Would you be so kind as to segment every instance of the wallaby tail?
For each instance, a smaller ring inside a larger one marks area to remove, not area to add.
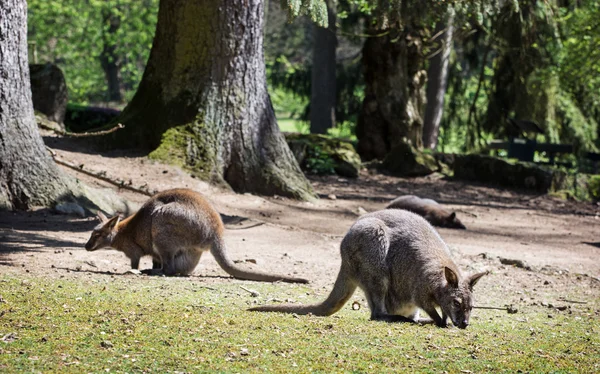
[[[316,304],[304,305],[291,304],[271,305],[267,305],[250,308],[249,311],[276,312],[301,314],[302,315],[310,313],[317,316],[329,316],[337,312],[349,299],[357,288],[357,284],[348,274],[343,265],[335,282],[333,289],[325,301]]]
[[[238,267],[229,257],[226,250],[223,240],[219,239],[216,239],[211,248],[211,252],[218,264],[228,273],[234,277],[239,279],[259,281],[270,282],[275,282],[279,281],[291,283],[309,283],[308,279],[292,277],[276,274],[270,274],[265,272],[249,270]]]

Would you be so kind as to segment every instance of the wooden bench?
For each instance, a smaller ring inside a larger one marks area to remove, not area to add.
[[[516,158],[521,161],[525,161],[534,162],[534,152],[545,152],[549,158],[549,164],[555,164],[555,158],[557,154],[569,154],[573,153],[573,146],[570,144],[538,143],[534,140],[522,139],[515,138],[508,141],[498,140],[492,140],[486,149],[493,150],[508,150],[508,158]]]

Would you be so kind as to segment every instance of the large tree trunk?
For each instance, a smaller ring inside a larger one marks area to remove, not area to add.
[[[336,20],[336,14],[335,3],[331,0],[327,0],[328,20],[329,28],[324,28],[314,24],[313,58],[311,84],[310,121],[310,129],[311,133],[327,134],[327,130],[335,126],[336,84],[336,49],[337,45],[336,28],[335,24]]]
[[[386,34],[382,36],[368,38],[363,47],[363,64],[365,83],[365,96],[362,109],[357,122],[358,152],[364,160],[381,159],[397,144],[408,141],[418,148],[422,145],[423,112],[425,100],[424,93],[424,84],[426,80],[426,73],[421,69],[423,62],[421,38],[417,30],[406,27],[402,32],[396,29],[380,30],[371,30],[369,34]]]
[[[129,144],[154,149],[152,155],[185,166],[199,176],[214,181],[224,181],[237,191],[305,198],[314,196],[310,185],[304,176],[278,128],[266,85],[263,50],[263,2],[259,0],[211,1],[189,0],[161,0],[157,28],[148,64],[137,92],[119,120],[126,126],[120,138]]]
[[[103,68],[108,86],[108,101],[114,101],[119,102],[122,100],[121,89],[121,82],[118,57],[116,53],[117,46],[114,33],[115,34],[119,28],[121,23],[121,19],[119,15],[113,13],[112,9],[106,8],[102,10],[103,28],[102,33],[103,49],[100,58],[102,68]]]
[[[33,109],[27,54],[27,5],[25,0],[2,0],[0,4],[0,209],[27,209],[33,206],[49,206],[62,202],[78,202],[86,208],[96,209],[101,206],[110,213],[114,211],[105,200],[99,202],[90,200],[98,200],[91,191],[73,179],[63,174],[48,154],[38,131]]]
[[[444,110],[444,97],[446,93],[448,77],[448,71],[450,55],[452,48],[452,40],[454,29],[453,21],[454,15],[452,9],[445,20],[437,23],[434,34],[442,32],[438,38],[439,42],[437,47],[438,53],[430,59],[427,74],[428,81],[426,91],[427,102],[426,106],[423,129],[423,146],[426,148],[435,149],[438,142],[439,128]]]

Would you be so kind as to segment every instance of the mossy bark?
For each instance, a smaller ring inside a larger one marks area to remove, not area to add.
[[[423,116],[425,101],[425,89],[426,74],[423,68],[422,42],[418,29],[406,26],[401,32],[396,28],[385,30],[370,30],[371,34],[387,33],[380,37],[367,38],[363,48],[363,64],[365,83],[365,96],[362,109],[359,115],[356,131],[358,142],[357,150],[363,160],[382,159],[398,144],[408,141],[417,148],[422,147]]]
[[[138,91],[118,120],[125,125],[125,129],[115,134],[117,142],[153,150],[152,156],[184,166],[196,174],[213,181],[223,181],[239,192],[250,192],[268,195],[279,195],[305,199],[314,197],[311,186],[302,173],[278,128],[266,85],[263,50],[263,2],[259,0],[219,0],[203,1],[161,0],[156,33],[150,57]]]
[[[76,203],[89,211],[100,209],[112,214],[117,210],[127,212],[128,206],[119,199],[100,194],[61,172],[47,152],[38,130],[33,110],[27,54],[27,3],[23,0],[8,0],[0,2],[0,209],[28,209],[34,206],[50,206],[70,202]]]

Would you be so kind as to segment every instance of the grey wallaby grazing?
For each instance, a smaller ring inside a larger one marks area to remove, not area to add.
[[[287,304],[253,307],[251,311],[279,312],[328,316],[338,311],[349,299],[358,286],[364,291],[371,311],[371,319],[392,322],[432,322],[419,320],[419,309],[424,310],[438,327],[446,327],[448,316],[453,324],[461,328],[467,328],[474,302],[472,292],[474,286],[486,272],[463,276],[451,258],[448,248],[434,228],[420,216],[404,210],[383,210],[361,216],[351,227],[341,242],[341,268],[330,295],[323,302],[310,305],[299,305]],[[437,306],[442,310],[442,317],[437,313]]]
[[[131,261],[132,269],[138,269],[140,258],[147,255],[153,258],[153,269],[143,271],[149,274],[188,275],[195,269],[203,252],[209,249],[219,265],[234,278],[270,282],[279,281],[301,283],[309,283],[306,279],[243,269],[237,266],[228,256],[223,238],[224,226],[220,216],[205,198],[201,194],[189,189],[172,189],[155,194],[133,215],[123,220],[118,216],[108,219],[101,213],[98,214],[101,222],[93,231],[84,248],[89,251],[105,248],[112,248],[123,252]]]
[[[456,216],[456,213],[445,210],[442,206],[432,199],[421,198],[413,195],[404,195],[406,196],[401,196],[392,201],[385,209],[402,209],[410,211],[423,217],[434,226],[458,229],[467,229]]]

